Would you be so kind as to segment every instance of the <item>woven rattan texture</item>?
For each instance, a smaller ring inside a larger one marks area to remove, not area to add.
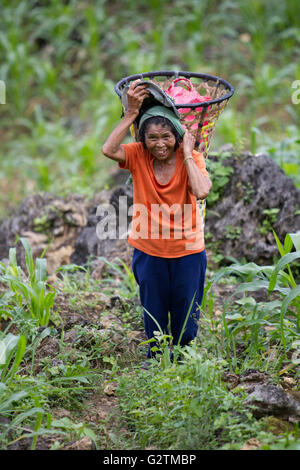
[[[217,103],[213,103],[208,106],[202,106],[191,108],[180,108],[180,106],[175,106],[179,109],[181,116],[181,123],[195,138],[195,149],[203,153],[205,157],[207,157],[210,144],[217,120],[227,104],[228,100],[226,99]],[[202,96],[209,97],[211,101],[224,96],[229,92],[222,83],[211,80],[207,81],[200,78],[193,78],[190,79],[196,91]],[[150,79],[155,83],[161,87],[166,92],[175,77],[166,78],[168,77],[157,77]],[[138,138],[138,131],[136,127],[133,128],[133,137]]]

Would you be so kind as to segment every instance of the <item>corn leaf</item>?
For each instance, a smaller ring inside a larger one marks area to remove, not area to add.
[[[35,277],[37,281],[45,281],[47,277],[47,269],[46,271],[47,260],[44,258],[39,258],[37,259],[36,260],[36,264]]]
[[[294,233],[288,234],[292,241],[296,250],[299,251],[300,251],[300,231],[296,233]]]
[[[280,270],[284,269],[285,267],[289,266],[289,264],[295,260],[300,258],[300,251],[295,251],[297,252],[289,253],[283,256],[275,266],[275,267],[272,274],[271,275],[268,289],[269,293],[273,291],[275,287],[276,283],[277,276]],[[295,287],[295,285],[292,286]]]
[[[293,247],[293,242],[290,234],[287,234],[284,241],[284,249],[285,253],[284,254],[290,253]]]
[[[31,251],[31,248],[29,243],[27,239],[21,237],[20,240],[22,243],[25,250],[25,261],[28,273],[29,278],[31,282],[34,282],[35,276],[35,270],[34,263]]]
[[[23,358],[25,352],[26,346],[26,339],[24,335],[21,335],[18,342],[14,361],[11,367],[9,372],[6,377],[6,382],[8,379],[12,379],[18,368]]]
[[[293,300],[299,296],[300,296],[300,285],[291,290],[289,295],[283,300],[281,311],[282,315],[285,315],[286,312],[288,307]]]
[[[19,338],[19,336],[14,335],[10,333],[0,341],[0,366],[4,364],[6,364],[11,352],[16,346],[18,342]]]
[[[281,256],[284,256],[287,252],[285,250],[278,237],[274,230],[273,229],[273,233],[277,246],[278,250]]]

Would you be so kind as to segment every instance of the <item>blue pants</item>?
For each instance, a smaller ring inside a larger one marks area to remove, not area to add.
[[[177,258],[163,258],[149,255],[135,248],[133,254],[132,267],[135,278],[139,286],[140,297],[141,303],[144,309],[144,318],[145,332],[148,339],[153,338],[153,332],[158,331],[158,327],[147,313],[146,310],[154,317],[159,324],[163,332],[172,335],[173,339],[173,344],[178,344],[181,332],[194,295],[196,293],[195,297],[185,329],[180,343],[181,347],[187,344],[194,339],[197,333],[200,310],[203,294],[206,266],[206,251]],[[169,316],[170,312],[170,331],[168,330]],[[148,357],[152,355],[149,350]]]

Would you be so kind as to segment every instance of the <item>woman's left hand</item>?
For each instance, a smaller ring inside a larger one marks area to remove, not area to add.
[[[191,156],[194,149],[195,142],[195,138],[190,132],[186,130],[184,134],[183,141],[183,149],[184,155],[185,157],[190,156]]]
[[[183,139],[183,146],[184,158],[187,158],[186,163],[186,168],[188,175],[189,182],[189,186],[191,191],[197,199],[205,199],[208,195],[212,185],[209,177],[205,176],[195,162],[194,158],[190,159],[186,157],[194,156],[192,155],[194,148],[195,142],[195,138],[189,131],[185,131]]]

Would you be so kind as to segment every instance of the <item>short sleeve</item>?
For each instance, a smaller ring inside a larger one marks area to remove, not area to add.
[[[193,157],[195,161],[195,162],[200,169],[204,176],[210,177],[206,169],[205,159],[202,153],[196,152],[198,151],[193,151]]]
[[[140,150],[140,143],[132,142],[133,143],[126,144],[122,144],[123,147],[125,151],[125,162],[119,162],[119,167],[122,169],[126,169],[130,171],[131,173],[134,172],[137,157],[138,157]]]

